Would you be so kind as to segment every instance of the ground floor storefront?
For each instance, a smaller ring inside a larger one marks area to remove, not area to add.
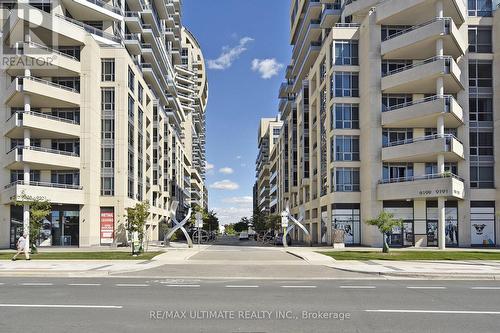
[[[499,244],[497,235],[498,223],[496,214],[495,201],[472,201],[468,202],[453,200],[446,200],[444,207],[444,227],[446,247],[494,247]],[[418,201],[409,200],[405,201],[383,201],[382,209],[393,214],[395,218],[402,220],[402,226],[394,227],[387,237],[387,241],[391,247],[438,247],[439,235],[439,212],[437,200],[428,200]],[[317,218],[306,218],[304,223],[311,235],[311,240],[314,245],[331,245],[333,237],[331,233],[337,230],[342,230],[344,235],[344,245],[349,246],[363,245],[368,246],[380,246],[381,237],[377,229],[367,225],[361,220],[363,203],[340,203],[329,206],[322,207]],[[373,233],[371,239],[377,239],[379,243],[363,242],[363,233]],[[295,230],[293,234],[295,240],[304,241],[305,237],[301,231]],[[310,216],[317,215],[309,213]]]

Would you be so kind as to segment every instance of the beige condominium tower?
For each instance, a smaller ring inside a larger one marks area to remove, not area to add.
[[[499,96],[500,13],[494,0],[348,0],[344,1],[292,0],[290,10],[290,41],[293,46],[291,63],[286,70],[286,81],[280,88],[280,114],[283,125],[278,143],[270,154],[271,164],[278,169],[278,212],[288,203],[296,216],[302,206],[305,210],[305,223],[312,235],[313,243],[332,244],[332,229],[345,229],[345,244],[377,246],[383,242],[379,231],[363,222],[384,210],[403,220],[403,226],[392,231],[388,242],[393,246],[495,246],[499,243],[500,227],[495,210],[499,203],[499,166],[494,162],[499,154],[498,127],[500,123]],[[296,230],[294,237],[300,240],[305,236]]]
[[[198,44],[181,23],[181,2],[177,0],[115,0],[111,1],[25,0],[21,1],[2,1],[1,8],[2,35],[1,40],[1,143],[2,147],[0,225],[0,247],[14,246],[17,238],[23,231],[23,222],[29,221],[29,207],[15,205],[16,199],[23,194],[33,197],[42,196],[52,203],[52,211],[43,222],[39,244],[43,246],[93,246],[124,243],[127,239],[124,216],[126,209],[141,201],[147,201],[152,205],[146,228],[146,239],[154,241],[162,238],[160,224],[167,222],[169,206],[174,199],[181,203],[179,214],[192,203],[203,202],[205,194],[204,175],[204,114],[207,98],[207,83],[202,54]]]

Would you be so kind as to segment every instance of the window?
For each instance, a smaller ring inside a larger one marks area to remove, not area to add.
[[[24,180],[24,171],[22,170],[11,170],[11,183]],[[30,170],[30,182],[40,182],[40,170]]]
[[[387,94],[383,94],[382,97],[382,112],[388,111],[389,110],[393,107],[406,103],[412,102],[412,95],[407,95]]]
[[[387,61],[389,60],[383,60],[381,66],[381,72],[382,76],[386,76],[387,75],[391,72],[404,68],[412,64],[412,61],[406,60],[393,60]]]
[[[106,118],[101,120],[101,127],[102,125],[101,134],[101,139],[106,140],[113,140],[115,137],[115,123],[114,119],[106,119]]]
[[[469,116],[470,122],[471,120],[470,127],[477,127],[477,123],[475,124],[471,122],[473,122],[493,122],[493,100],[491,95],[471,95],[471,98],[469,100]]]
[[[66,152],[74,153],[78,155],[80,151],[80,145],[79,140],[59,140],[53,139],[51,143],[51,147],[52,149]]]
[[[359,168],[335,168],[335,191],[342,192],[354,192],[360,190],[360,173]]]
[[[114,177],[101,177],[101,195],[104,196],[113,196],[114,194]]]
[[[359,97],[359,78],[358,73],[344,72],[335,72],[332,77],[331,88],[331,93],[332,97]]]
[[[138,84],[138,100],[140,104],[143,104],[144,98],[144,90],[141,84],[139,82]]]
[[[468,15],[471,16],[492,16],[492,0],[468,0]]]
[[[114,168],[114,148],[101,148],[101,168],[112,169]]]
[[[51,115],[60,118],[73,121],[78,124],[80,123],[80,113],[79,109],[52,109],[51,111]]]
[[[52,183],[68,185],[78,185],[80,184],[79,179],[79,172],[69,171],[52,171],[51,174],[51,181]]]
[[[411,28],[411,26],[382,26],[381,31],[381,37],[382,41],[386,40],[390,38],[394,35],[409,28]]]
[[[494,188],[494,165],[471,165],[470,170],[470,188]]]
[[[74,89],[74,90],[79,92],[80,90],[80,78],[78,77],[52,77],[52,82],[67,88]]]
[[[114,88],[102,88],[101,91],[101,103],[102,111],[105,112],[113,112],[115,109],[115,95]]]
[[[469,26],[468,30],[469,42],[469,52],[476,53],[492,53],[492,26]]]
[[[388,180],[405,179],[410,179],[414,176],[413,169],[413,163],[383,163],[383,180],[388,181]]]
[[[437,163],[426,163],[425,168],[425,174],[428,175],[439,174],[438,170]],[[449,162],[444,164],[444,168],[445,172],[450,172],[455,175],[458,175],[458,164]]]
[[[491,88],[493,83],[492,72],[492,65],[491,61],[469,61],[469,86],[472,88]]]
[[[387,147],[398,142],[403,142],[405,141],[413,138],[413,129],[409,128],[397,129],[398,128],[391,129],[393,128],[389,128],[387,129],[383,129],[382,136],[382,141],[383,147]]]
[[[133,97],[129,95],[128,98],[128,113],[129,121],[132,121],[133,123],[134,117],[134,101]]]
[[[11,149],[13,149],[18,146],[21,147],[25,146],[24,145],[24,140],[22,139],[10,139],[11,145]],[[41,147],[41,140],[39,139],[30,139],[30,146],[39,147]]]
[[[332,144],[332,148],[333,152],[332,157],[335,161],[359,161],[359,136],[335,136],[335,145]]]
[[[331,124],[331,128],[342,129],[359,129],[359,104],[336,104],[332,106]]]
[[[471,130],[469,135],[470,139],[469,146],[470,144],[470,156],[481,156],[488,155],[492,156],[494,151],[494,137],[493,132],[487,131],[473,131]]]
[[[128,86],[131,91],[134,92],[135,82],[135,74],[134,74],[132,69],[129,66],[128,71]]]
[[[335,41],[334,45],[334,49],[332,51],[332,65],[359,65],[358,46],[358,41]]]
[[[101,64],[101,80],[106,82],[109,81],[114,81],[115,79],[115,60],[111,58],[105,58],[107,59],[102,59]]]

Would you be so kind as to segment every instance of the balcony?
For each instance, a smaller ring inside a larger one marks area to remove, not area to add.
[[[382,126],[386,127],[403,128],[410,127],[408,128],[417,127],[434,128],[439,117],[443,115],[446,128],[456,128],[464,124],[463,109],[451,95],[445,95],[443,96],[434,96],[386,108],[382,110]]]
[[[381,43],[381,52],[384,59],[426,59],[436,54],[436,39],[443,39],[444,54],[457,58],[464,54],[467,47],[467,43],[463,39],[457,27],[451,18],[436,18],[423,24],[417,25],[390,36]]]
[[[65,9],[74,14],[77,13],[78,19],[85,20],[115,20],[117,21],[122,19],[122,12],[120,7],[112,5],[113,1],[108,3],[104,1],[100,0],[62,0]]]
[[[310,22],[321,16],[322,5],[319,0],[310,0],[308,3],[308,7],[302,10],[303,14],[300,19],[296,19],[292,24],[290,37],[291,35],[290,43],[293,45],[300,45],[305,43],[304,37],[310,30]],[[319,27],[320,21],[316,19],[317,28],[321,28]],[[321,33],[321,30],[318,31]]]
[[[20,139],[24,137],[24,129],[29,128],[32,136],[41,139],[50,139],[55,137],[63,139],[66,138],[78,138],[80,135],[80,124],[74,121],[58,117],[43,113],[35,112],[20,111],[17,112],[7,120],[5,127],[6,130],[4,135],[11,138],[16,138]]]
[[[321,16],[321,19],[320,26],[322,29],[326,29],[330,28],[336,24],[339,20],[340,19],[342,10],[341,11],[340,5],[336,5],[335,3],[329,3],[324,6]]]
[[[387,73],[382,79],[382,91],[385,93],[412,93],[435,94],[436,90],[436,78],[443,77],[444,89],[446,93],[457,93],[464,89],[461,80],[461,73],[460,69],[452,57],[446,56],[438,56],[403,67]]]
[[[24,146],[17,146],[8,152],[5,158],[6,162],[5,166],[11,169],[23,169],[23,163],[28,163],[33,169],[42,169],[46,170],[57,169],[57,170],[66,169],[71,170],[80,168],[80,158],[78,154],[71,152],[56,150],[48,148],[31,146],[28,147]]]
[[[54,108],[75,107],[80,105],[80,94],[76,89],[64,86],[56,83],[31,76],[21,76],[14,79],[7,91],[5,103],[6,104],[12,107],[20,107],[24,105],[24,94],[30,95],[31,99],[31,104],[43,108]]]
[[[128,51],[133,55],[138,55],[142,53],[142,51],[140,39],[139,34],[133,33],[129,33],[131,34],[125,34],[124,39],[124,44]]]
[[[24,75],[26,64],[35,64],[30,67],[32,76],[51,76],[51,75],[55,69],[59,74],[59,76],[77,76],[81,71],[81,65],[79,59],[59,51],[34,42],[17,43],[16,54],[12,55],[14,61],[9,61],[6,69],[8,74],[12,76],[20,76]]]
[[[389,0],[387,1],[383,1],[377,8],[377,24],[384,25],[400,25],[417,24],[423,21],[432,19],[435,15],[436,11],[436,2],[439,0]],[[467,8],[465,0],[443,0],[444,15],[452,18],[456,23],[460,25],[465,22],[467,15]]]
[[[126,11],[124,16],[124,20],[129,32],[132,33],[140,33],[142,29],[142,24],[140,14],[138,11]]]
[[[462,143],[457,138],[450,134],[438,135],[433,135],[395,142],[390,143],[387,147],[382,148],[382,161],[387,162],[433,162],[437,161],[439,155],[444,155],[445,161],[450,162],[457,162],[464,159],[464,148]]]
[[[417,177],[400,178],[381,181],[377,187],[377,199],[381,201],[386,200],[402,200],[423,199],[443,197],[454,199],[459,199],[463,200],[465,196],[465,188],[463,179],[450,173],[444,173],[442,174],[434,174]]]
[[[8,204],[16,201],[16,198],[24,194],[34,197],[46,197],[51,203],[66,204],[73,204],[80,205],[84,204],[84,192],[82,187],[77,185],[70,185],[45,182],[33,182],[26,183],[23,181],[19,181],[6,185],[1,195],[2,200],[2,204]]]
[[[368,13],[371,8],[376,6],[378,3],[384,1],[382,0],[346,0],[344,5],[344,9],[343,14],[345,17],[353,15],[354,16],[361,15],[363,16]]]

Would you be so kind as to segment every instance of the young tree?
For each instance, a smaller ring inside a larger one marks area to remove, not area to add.
[[[225,228],[224,230],[227,235],[235,235],[236,231],[235,232],[234,225],[232,224],[227,224],[223,227]]]
[[[258,232],[262,232],[267,231],[268,228],[266,222],[266,215],[259,210],[258,209],[254,211],[252,219],[252,222],[254,230]]]
[[[40,196],[35,197],[28,195],[23,192],[21,195],[16,198],[15,205],[20,206],[29,205],[30,218],[28,236],[29,234],[29,244],[32,253],[37,253],[36,243],[39,238],[40,232],[42,226],[42,222],[51,212],[52,208],[50,203],[47,198]]]
[[[275,214],[267,216],[266,221],[266,227],[268,230],[275,231],[279,230],[281,226],[281,216],[278,214]]]
[[[239,222],[234,225],[234,230],[237,232],[247,231],[248,230],[249,222],[250,222],[247,217],[243,217]]]
[[[139,248],[138,252],[141,253],[143,250],[143,246],[145,227],[146,222],[149,215],[149,211],[150,207],[149,203],[146,201],[138,203],[133,207],[127,208],[127,213],[125,217],[127,221],[127,229],[129,233],[130,237],[136,232],[137,232],[139,244]],[[132,251],[134,255],[135,253],[133,243],[132,246]]]
[[[402,227],[402,219],[395,219],[393,214],[388,212],[382,211],[377,218],[372,219],[365,221],[369,225],[376,226],[383,235],[383,253],[389,253],[389,246],[387,242],[387,237],[392,231],[394,227]]]
[[[216,214],[213,210],[209,211],[204,210],[206,211],[206,217],[204,217],[204,224],[203,229],[205,230],[218,232],[219,230],[219,220]]]

